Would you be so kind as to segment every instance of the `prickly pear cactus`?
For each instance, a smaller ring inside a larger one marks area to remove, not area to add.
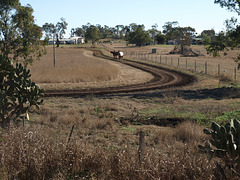
[[[26,113],[30,106],[34,106],[38,107],[42,102],[43,92],[38,85],[31,81],[30,76],[30,70],[28,70],[20,64],[16,64],[16,67],[13,66],[10,61],[6,57],[0,56],[0,119],[2,127],[6,127],[12,119],[14,121],[18,119],[19,116]]]
[[[211,138],[208,143],[207,141],[205,145],[206,146],[199,145],[200,150],[206,153],[207,153],[209,159],[214,158],[212,157],[217,157],[225,160],[225,162],[227,161],[232,164],[232,166],[236,167],[236,166],[240,167],[240,123],[238,120],[234,119],[228,123],[224,126],[220,126],[220,125],[214,122],[211,125],[210,130],[206,129],[203,130],[204,133],[211,136]]]

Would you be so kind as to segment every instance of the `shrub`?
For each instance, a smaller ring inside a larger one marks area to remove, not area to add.
[[[214,122],[212,122],[211,129],[212,130],[204,129],[204,133],[208,135],[211,135],[211,139],[207,142],[206,142],[205,146],[199,145],[199,147],[202,151],[207,153],[210,160],[214,157],[220,158],[221,159],[225,162],[225,166],[221,167],[219,164],[219,168],[222,169],[222,176],[227,177],[227,173],[230,177],[228,177],[228,178],[232,179],[237,177],[238,179],[240,176],[237,172],[239,172],[240,168],[240,123],[238,120],[234,119],[227,123],[226,125],[222,126]]]
[[[8,58],[0,55],[0,117],[2,121],[1,126],[5,127],[9,124],[11,120],[16,121],[20,116],[28,111],[29,107],[34,106],[38,107],[44,100],[39,100],[43,97],[43,92],[38,85],[31,81],[30,76],[30,70],[28,70],[20,64],[16,64],[16,67],[13,66]]]

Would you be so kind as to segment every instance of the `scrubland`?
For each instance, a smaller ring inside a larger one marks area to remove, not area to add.
[[[13,125],[8,129],[0,131],[0,179],[205,179],[220,179],[236,177],[229,173],[230,171],[220,159],[215,158],[209,161],[206,154],[199,153],[198,144],[204,144],[209,137],[204,134],[202,130],[212,121],[226,122],[233,116],[227,116],[230,112],[234,113],[238,112],[240,101],[236,89],[227,89],[222,86],[233,86],[233,82],[219,82],[219,78],[215,78],[207,75],[198,74],[196,83],[187,86],[147,93],[125,94],[117,96],[88,96],[79,98],[55,97],[44,98],[44,102],[38,110],[34,108],[30,108],[30,121],[25,122],[24,128],[21,121],[17,127]],[[139,152],[139,137],[140,131],[144,132],[145,136],[141,154]],[[37,82],[38,75],[46,73],[37,71],[37,63],[32,66],[33,77]],[[110,74],[110,79],[120,74],[118,68],[110,73],[106,72],[104,77]],[[89,56],[88,63],[95,67],[99,60]],[[70,59],[68,53],[69,49],[61,48],[66,56],[62,55],[63,60]],[[115,64],[103,64],[103,68],[115,68]],[[79,58],[76,52],[72,61]],[[52,80],[45,84],[51,85],[56,80]],[[91,69],[82,74],[92,72],[96,71]],[[46,65],[46,70],[48,66],[54,72],[50,65]],[[93,75],[94,82],[97,76]],[[61,66],[57,63],[56,68]],[[85,63],[80,61],[80,65]],[[46,75],[50,77],[55,75]]]

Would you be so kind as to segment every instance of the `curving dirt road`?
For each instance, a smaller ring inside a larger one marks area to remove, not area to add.
[[[127,93],[140,92],[152,90],[156,90],[163,89],[171,87],[182,86],[189,84],[195,81],[195,77],[176,71],[167,69],[162,67],[151,65],[146,63],[133,61],[125,59],[121,59],[119,62],[145,71],[150,73],[155,77],[149,82],[147,82],[142,84],[123,86],[119,87],[99,88],[90,89],[76,90],[63,90],[59,91],[57,90],[45,91],[44,94],[45,97],[58,96],[69,96],[74,97],[90,95],[101,95],[114,94]],[[90,49],[93,51],[94,56],[98,56],[96,57],[117,61],[112,58],[108,56],[106,56],[99,50]]]

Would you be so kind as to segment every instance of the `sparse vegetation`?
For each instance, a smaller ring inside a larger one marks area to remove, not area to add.
[[[238,99],[229,99],[229,92],[220,99],[212,98],[211,94],[218,85],[218,80],[203,76],[199,76],[196,84],[180,89],[165,90],[146,95],[142,94],[100,97],[90,96],[79,98],[46,98],[40,109],[30,108],[30,121],[26,122],[25,127],[15,127],[11,126],[9,130],[2,130],[0,136],[0,149],[1,169],[0,178],[5,179],[33,179],[39,179],[43,178],[48,179],[145,179],[154,179],[158,178],[165,179],[217,179],[222,177],[219,166],[223,167],[224,163],[219,158],[214,158],[209,162],[207,155],[199,153],[197,146],[209,138],[202,131],[209,122],[215,120],[226,112],[236,111],[239,105]],[[144,160],[140,163],[138,162],[139,131],[145,132]],[[73,50],[64,47],[58,50],[67,53]],[[69,144],[68,139],[73,125],[74,129]],[[224,90],[217,93],[224,93]],[[209,88],[209,92],[204,89]],[[91,61],[90,57],[87,61]]]

